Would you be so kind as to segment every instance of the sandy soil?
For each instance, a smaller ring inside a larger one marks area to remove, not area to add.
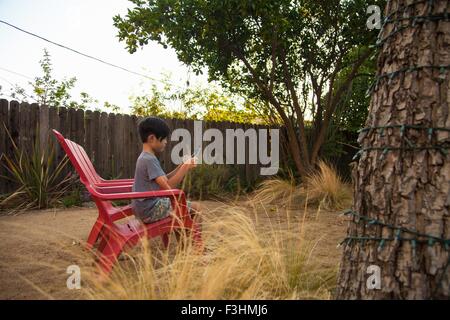
[[[83,290],[67,290],[66,281],[69,276],[66,272],[68,265],[82,265],[87,253],[83,248],[83,244],[97,216],[97,210],[93,208],[73,208],[67,209],[32,211],[16,216],[0,215],[0,299],[84,299]],[[318,215],[315,210],[310,210],[304,217],[302,209],[289,212],[293,221],[304,220],[304,232],[318,242],[314,253],[328,266],[338,266],[341,252],[336,246],[345,236],[346,222],[339,217],[336,212],[327,212],[321,211]],[[271,219],[279,213],[275,207],[257,215],[258,225],[265,225],[265,219]],[[201,201],[205,211],[213,210],[214,214],[221,214],[222,203],[214,201]],[[245,206],[244,201],[237,205]]]

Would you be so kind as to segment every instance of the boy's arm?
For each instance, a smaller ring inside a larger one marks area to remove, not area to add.
[[[178,184],[182,181],[185,175],[188,171],[190,169],[186,166],[182,165],[176,171],[170,178],[166,175],[158,177],[155,180],[162,190],[172,189],[176,188]]]
[[[178,170],[179,170],[182,165],[183,164],[179,164],[175,169],[166,175],[169,180]]]
[[[195,160],[196,159],[192,158],[179,165],[175,170],[170,173],[172,174],[170,177],[167,175],[157,177],[155,180],[162,190],[172,189],[176,188],[178,184],[182,181],[187,172],[192,168],[195,167]]]

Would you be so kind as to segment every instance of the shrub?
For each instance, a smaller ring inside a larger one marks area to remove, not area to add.
[[[1,164],[8,170],[9,174],[0,178],[9,180],[18,187],[14,191],[4,196],[0,204],[1,208],[8,209],[11,214],[20,212],[31,209],[42,209],[59,205],[64,194],[68,191],[75,181],[76,177],[70,173],[64,176],[63,172],[68,162],[66,155],[52,170],[56,157],[55,146],[48,141],[49,148],[41,148],[39,138],[35,138],[31,153],[25,152],[17,146],[8,131],[9,138],[13,147],[13,153],[11,157],[2,153]]]
[[[201,199],[213,197],[225,198],[230,194],[238,194],[244,191],[241,185],[238,173],[228,166],[215,164],[211,165],[202,164],[197,166],[194,170],[188,173],[183,181],[182,188],[189,196]]]

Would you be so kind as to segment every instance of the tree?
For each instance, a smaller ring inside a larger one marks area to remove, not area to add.
[[[352,171],[355,185],[353,209],[347,213],[351,217],[345,241],[337,289],[337,299],[450,299],[450,239],[450,160],[448,152],[450,145],[450,85],[449,66],[450,26],[448,22],[449,4],[448,0],[416,1],[391,0],[384,11],[387,19],[380,35],[379,46],[380,50],[377,63],[378,75],[375,79],[366,126],[358,137],[362,146],[359,160]]]
[[[382,1],[296,0],[231,0],[227,1],[171,0],[131,0],[136,6],[124,17],[114,16],[114,24],[119,30],[119,39],[126,42],[128,51],[132,53],[152,40],[157,41],[165,47],[170,46],[175,49],[180,60],[190,66],[198,73],[207,67],[210,80],[217,80],[234,92],[239,92],[249,98],[267,102],[260,105],[260,111],[275,119],[280,118],[286,126],[291,153],[298,171],[304,175],[314,168],[338,103],[349,88],[360,67],[374,52],[367,44],[374,41],[377,32],[367,32],[365,12],[368,4],[384,3]],[[336,86],[336,75],[343,70],[348,70],[347,77]],[[307,119],[312,119],[312,129],[310,135],[305,128]],[[354,58],[348,59],[350,52]]]

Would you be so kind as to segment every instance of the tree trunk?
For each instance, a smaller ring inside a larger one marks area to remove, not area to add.
[[[450,299],[450,256],[449,252],[450,224],[449,216],[450,202],[450,72],[450,23],[448,16],[450,9],[450,1],[444,0],[422,2],[412,5],[413,1],[393,0],[388,2],[385,13],[392,21],[385,24],[379,37],[388,39],[381,42],[378,60],[378,83],[373,89],[366,129],[362,130],[358,140],[362,147],[359,160],[353,168],[354,192],[354,202],[347,231],[336,292],[337,299]],[[411,18],[415,16],[429,17],[423,20]],[[379,287],[377,281],[377,269],[380,275]]]

